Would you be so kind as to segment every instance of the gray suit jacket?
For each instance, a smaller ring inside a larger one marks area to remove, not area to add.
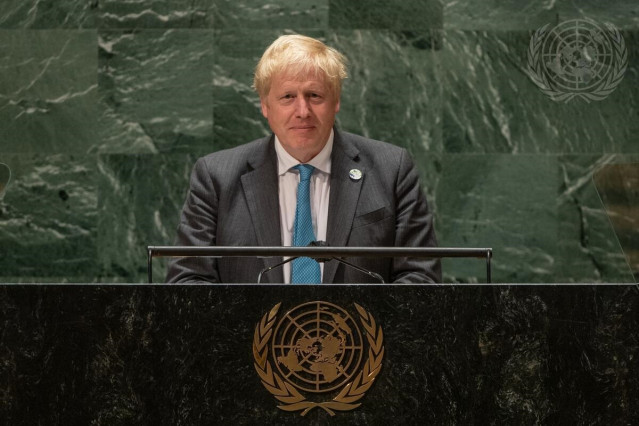
[[[425,196],[419,185],[417,169],[404,148],[335,130],[330,185],[327,243],[331,246],[372,246],[427,247],[437,245],[432,218]],[[272,135],[232,149],[212,153],[199,159],[193,169],[189,190],[178,227],[176,245],[195,246],[281,246],[277,161]],[[255,282],[260,271],[279,262],[281,258],[229,258],[220,259],[204,258],[173,258],[169,264],[166,282],[203,281],[229,283]],[[441,265],[437,259],[373,259],[357,258],[348,260],[362,267],[377,272],[388,282],[409,282],[424,283],[441,281]],[[325,264],[323,283],[359,283],[373,281],[367,275],[331,260]],[[278,268],[264,275],[263,282],[283,283],[282,269]],[[364,176],[359,180],[351,180],[349,174],[350,169],[359,169]]]

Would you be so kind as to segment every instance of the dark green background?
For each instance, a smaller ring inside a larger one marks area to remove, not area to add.
[[[146,245],[171,245],[191,168],[197,156],[246,142],[270,132],[258,109],[259,100],[250,88],[253,67],[266,46],[282,33],[301,33],[317,37],[340,50],[350,59],[350,76],[344,87],[339,122],[342,129],[407,147],[419,165],[425,190],[436,213],[436,228],[442,247],[494,247],[494,282],[630,282],[634,279],[594,186],[591,174],[606,163],[639,161],[639,3],[633,0],[611,2],[589,1],[364,1],[342,0],[294,1],[167,0],[143,1],[3,0],[0,9],[0,162],[8,164],[14,174],[0,205],[0,281],[136,282],[146,280]],[[618,26],[628,47],[629,66],[619,87],[605,101],[557,103],[546,97],[524,73],[529,40],[537,28],[575,18],[588,18]],[[479,260],[457,260],[444,262],[446,282],[484,280],[484,266]],[[155,280],[163,280],[163,262],[157,261]]]

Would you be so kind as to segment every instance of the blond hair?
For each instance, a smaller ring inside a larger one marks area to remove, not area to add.
[[[336,50],[327,46],[319,40],[300,35],[284,35],[275,40],[265,51],[255,69],[253,87],[262,99],[266,97],[270,90],[272,78],[277,74],[282,72],[295,77],[317,73],[321,71],[331,91],[338,97],[341,91],[341,81],[347,77],[346,58]]]

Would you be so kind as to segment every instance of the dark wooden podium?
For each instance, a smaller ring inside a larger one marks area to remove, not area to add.
[[[639,292],[635,285],[357,285],[288,286],[284,285],[5,285],[1,286],[2,351],[0,357],[3,382],[1,414],[4,424],[184,424],[488,424],[637,424],[639,416]],[[319,386],[335,388],[325,393],[303,391],[305,384],[292,384],[296,376],[321,379]],[[319,322],[329,329],[320,340],[311,330]],[[325,315],[316,324],[303,315]],[[365,386],[364,370],[375,379]]]

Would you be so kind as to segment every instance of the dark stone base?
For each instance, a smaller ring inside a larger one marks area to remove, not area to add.
[[[639,419],[639,293],[637,286],[468,286],[317,286],[39,285],[5,285],[1,287],[0,320],[2,325],[0,367],[3,384],[0,413],[6,424],[325,424],[636,424]],[[384,358],[381,371],[355,411],[337,412],[333,418],[321,408],[313,408],[306,416],[277,409],[278,401],[262,384],[254,366],[252,347],[257,323],[275,304],[282,302],[279,317],[292,307],[315,299],[334,303],[357,315],[353,302],[367,309],[383,329]]]

